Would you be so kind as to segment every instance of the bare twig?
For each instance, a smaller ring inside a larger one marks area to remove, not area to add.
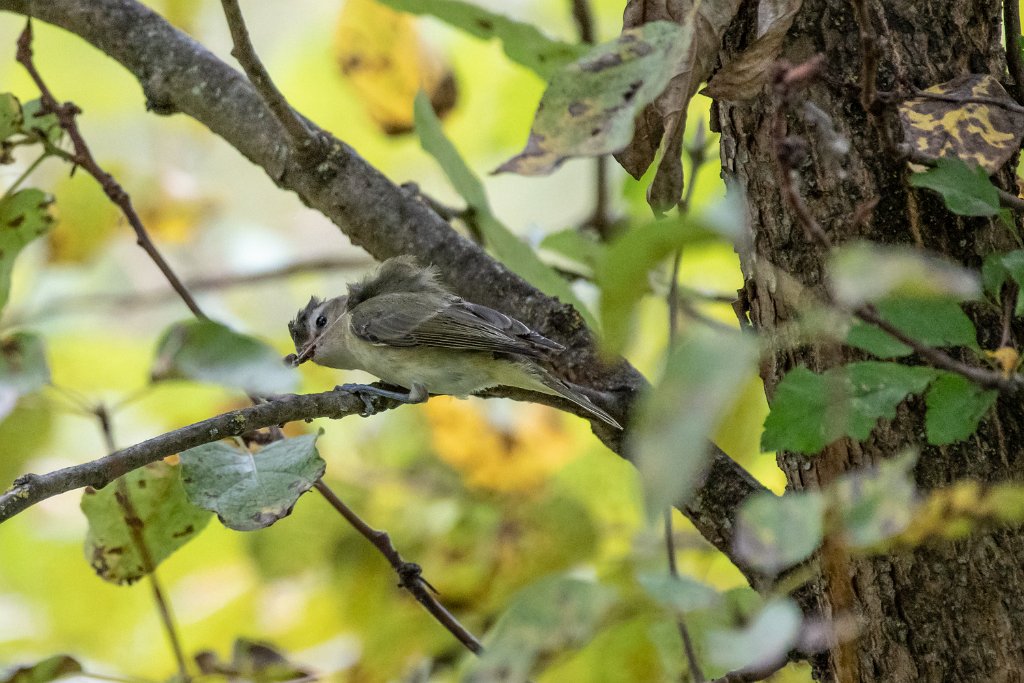
[[[683,643],[689,671],[694,683],[705,683],[706,679],[698,659],[692,637],[682,615],[676,615],[677,628]],[[676,559],[672,515],[672,509],[667,509],[664,514],[664,527],[666,548],[670,575],[675,579],[680,579]]]
[[[1019,288],[1016,283],[1005,283],[1001,291],[1001,301],[1002,305],[1001,318],[1001,333],[999,345],[1000,348],[1009,346],[1012,339],[1012,322],[1014,315],[1015,302],[1020,294]]]
[[[1015,99],[1019,103],[1024,104],[1024,61],[1021,56],[1020,40],[1021,36],[1021,24],[1018,1],[1006,0],[1003,2],[1004,16],[1005,47],[1009,72],[1014,82],[1011,90]]]
[[[310,153],[320,146],[318,138],[313,131],[290,105],[274,83],[266,69],[258,57],[253,46],[237,0],[222,0],[222,5],[233,43],[232,55],[239,63],[247,76],[275,117],[280,123],[296,149],[303,153]]]
[[[800,141],[787,137],[783,109],[793,90],[791,86],[795,79],[786,79],[783,74],[776,82],[776,93],[778,101],[774,116],[773,128],[780,191],[809,238],[827,250],[832,250],[833,243],[823,228],[807,207],[796,185],[798,174],[794,167],[794,150],[800,149]],[[850,311],[855,317],[876,327],[895,339],[908,346],[922,358],[935,367],[959,374],[983,387],[995,389],[1012,394],[1024,389],[1024,377],[1017,375],[1006,377],[1001,372],[967,364],[934,347],[928,345],[907,334],[887,321],[871,305],[862,305]],[[793,68],[806,70],[805,64]]]
[[[122,511],[125,523],[142,563],[146,575],[177,665],[180,679],[185,683],[191,680],[181,642],[169,603],[165,596],[155,571],[156,566],[144,537],[143,529],[144,525],[133,504],[125,477],[119,477],[116,482],[115,498]],[[98,420],[108,451],[113,452],[117,451],[110,415],[105,405],[101,404],[96,406],[94,414]]]
[[[150,257],[179,296],[197,317],[206,317],[194,299],[152,242],[140,218],[134,208],[130,197],[120,184],[96,162],[77,125],[76,117],[81,111],[71,102],[59,103],[43,80],[33,61],[31,19],[18,39],[16,60],[25,68],[39,90],[42,104],[41,110],[56,115],[59,124],[71,140],[74,151],[70,158],[73,162],[94,177],[110,200],[119,207],[135,232],[138,244]]]
[[[386,532],[372,528],[339,498],[321,479],[314,485],[327,501],[363,536],[386,558],[398,575],[400,587],[412,594],[436,620],[458,639],[467,649],[478,655],[483,652],[483,647],[477,638],[462,625],[437,599],[433,593],[433,587],[422,577],[421,568],[418,564],[405,561],[397,550]]]
[[[604,156],[599,156],[594,159],[594,181],[595,185],[594,208],[590,218],[586,221],[584,225],[594,230],[602,241],[607,241],[613,236],[611,232],[615,222],[609,217],[609,207],[610,201],[608,189],[608,158]],[[581,42],[589,45],[596,43],[597,39],[595,24],[589,0],[572,0],[572,14]]]
[[[327,257],[300,261],[277,268],[258,272],[188,279],[184,284],[190,292],[198,293],[271,282],[301,274],[324,271],[363,268],[373,263],[370,259],[359,257]],[[78,312],[85,308],[108,308],[119,310],[150,307],[173,298],[177,294],[166,290],[157,290],[120,294],[106,294],[100,293],[63,297],[49,302],[38,312],[14,315],[19,323],[34,320],[51,318],[64,312]]]
[[[877,96],[876,83],[879,57],[877,40],[871,20],[868,0],[849,0],[854,9],[858,26],[861,49],[861,104],[865,111],[870,114],[878,113],[880,102]]]

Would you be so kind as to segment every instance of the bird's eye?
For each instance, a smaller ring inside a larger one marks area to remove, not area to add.
[[[322,328],[327,325],[327,320],[325,316],[321,315],[316,319],[315,324],[317,328]]]

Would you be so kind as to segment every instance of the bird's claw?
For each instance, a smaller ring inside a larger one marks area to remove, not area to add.
[[[346,392],[358,397],[362,402],[365,409],[361,412],[361,416],[366,417],[372,416],[377,412],[370,397],[364,390],[364,385],[356,384],[346,384],[336,386],[334,390]]]

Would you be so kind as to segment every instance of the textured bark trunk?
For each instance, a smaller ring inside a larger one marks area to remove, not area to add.
[[[815,672],[820,680],[898,683],[924,681],[1024,681],[1024,532],[997,529],[954,543],[934,543],[913,551],[874,557],[852,556],[830,543],[822,549],[821,575],[814,588],[818,608],[829,614],[852,612],[863,620],[859,638],[816,659]],[[995,221],[959,218],[946,212],[938,196],[909,188],[904,164],[894,157],[884,130],[897,130],[894,110],[871,119],[860,104],[861,45],[852,4],[839,0],[806,0],[787,38],[783,57],[796,64],[818,53],[825,55],[825,74],[804,96],[832,117],[837,130],[853,143],[844,178],[824,161],[812,134],[796,116],[788,115],[788,130],[811,141],[810,157],[801,167],[800,189],[813,213],[837,245],[861,237],[879,242],[917,244],[976,269],[989,252],[1014,248],[1009,233]],[[752,102],[717,105],[724,175],[745,190],[754,237],[751,250],[741,254],[753,325],[768,331],[794,318],[797,306],[761,264],[770,261],[813,290],[822,289],[824,251],[807,239],[778,192],[771,126],[772,102],[765,96]],[[866,0],[880,51],[878,88],[927,87],[966,73],[989,73],[1004,82],[1005,58],[1001,46],[1000,2],[993,0]],[[793,489],[818,488],[848,470],[869,466],[912,446],[923,450],[915,475],[923,491],[966,477],[986,482],[1024,479],[1024,417],[1018,401],[1000,398],[996,412],[985,419],[975,438],[947,448],[926,447],[923,435],[923,400],[903,406],[896,420],[881,424],[867,443],[838,442],[813,459],[782,452],[777,459]],[[854,357],[824,344],[783,351],[763,373],[769,398],[784,373],[800,364],[819,371]],[[726,38],[726,54],[740,50],[755,37],[757,3],[749,0]],[[983,349],[998,346],[999,324],[976,316]],[[852,219],[859,206],[870,200],[879,201],[869,220],[857,226]],[[1013,187],[1011,172],[995,178],[1005,188]]]

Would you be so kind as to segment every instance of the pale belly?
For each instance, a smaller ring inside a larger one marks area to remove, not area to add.
[[[490,352],[451,351],[423,347],[403,348],[373,347],[372,352],[360,353],[358,367],[389,383],[409,389],[415,384],[422,386],[431,394],[445,394],[462,397],[499,385],[512,386],[550,393],[548,389],[510,361],[495,359]]]

